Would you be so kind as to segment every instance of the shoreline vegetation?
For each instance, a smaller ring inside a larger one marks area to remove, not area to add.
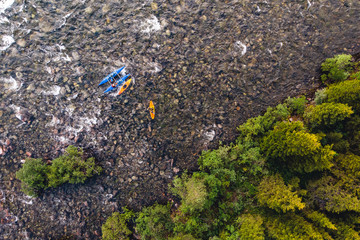
[[[145,207],[139,212],[134,212],[124,207],[121,212],[114,212],[102,226],[102,236],[103,240],[118,239],[229,239],[250,239],[254,240],[269,239],[359,239],[360,195],[360,66],[351,56],[342,54],[326,60],[321,66],[323,73],[321,79],[326,87],[316,91],[314,99],[308,99],[304,96],[296,98],[289,98],[275,107],[269,107],[263,115],[251,118],[238,127],[239,135],[235,142],[228,145],[222,145],[217,149],[203,152],[198,160],[199,170],[191,174],[186,172],[175,178],[168,188],[174,197],[166,205],[157,203],[151,206]]]

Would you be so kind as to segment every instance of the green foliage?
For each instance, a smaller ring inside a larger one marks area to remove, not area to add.
[[[34,196],[34,197],[38,195],[39,191],[47,187],[47,176],[46,174],[48,170],[48,168],[45,164],[41,159],[35,159],[29,158],[31,159],[27,159],[20,170],[16,172],[16,177],[20,180],[22,181],[22,191],[26,194],[30,196]]]
[[[360,156],[352,154],[350,152],[346,154],[341,154],[335,158],[337,165],[343,169],[347,175],[352,177],[355,178],[359,178],[360,180]]]
[[[207,200],[208,193],[207,192],[204,179],[198,178],[194,174],[194,176],[190,178],[185,174],[180,178],[176,177],[173,181],[174,186],[171,190],[173,194],[177,195],[182,199],[181,203],[181,210],[184,212],[192,212],[202,210]]]
[[[217,150],[207,151],[203,152],[198,161],[201,170],[205,170],[206,169],[211,171],[216,169],[223,168],[230,162],[228,161],[235,160],[237,156],[231,157],[233,156],[229,156],[229,150],[233,147],[229,146],[220,146]]]
[[[326,90],[328,89],[325,88],[323,89],[319,89],[315,92],[315,96],[314,101],[316,105],[319,105],[325,102],[327,98]]]
[[[293,213],[288,213],[284,215],[276,215],[270,216],[266,219],[265,224],[269,235],[272,239],[283,240],[301,240],[324,239],[322,233],[315,227],[310,223],[300,216]]]
[[[275,165],[281,165],[285,164],[288,169],[300,172],[311,172],[317,170],[327,169],[331,167],[331,161],[335,153],[330,146],[321,147],[320,137],[314,134],[308,133],[304,127],[302,122],[296,121],[294,122],[281,122],[276,125],[273,130],[268,133],[264,138],[261,147],[266,156],[272,160]]]
[[[193,215],[186,215],[180,212],[179,214],[174,217],[175,226],[174,228],[174,232],[178,234],[182,233],[186,235],[189,234],[197,238],[205,238],[205,236],[211,235],[211,225],[215,224],[219,221],[214,216],[210,219],[200,213],[193,213]]]
[[[21,169],[16,174],[17,178],[22,181],[22,190],[27,194],[31,196],[37,196],[40,191],[49,187],[56,187],[66,182],[73,183],[83,183],[87,178],[100,173],[103,169],[100,167],[95,165],[95,159],[93,158],[84,159],[84,154],[82,150],[78,150],[75,146],[69,146],[66,150],[66,154],[57,158],[52,161],[52,165],[48,166],[43,163],[41,159],[31,159],[27,160]]]
[[[196,238],[195,238],[190,234],[186,234],[180,233],[173,237],[170,237],[169,240],[196,240]]]
[[[304,116],[304,119],[311,128],[319,128],[320,126],[324,127],[325,126],[327,127],[333,125],[342,121],[346,118],[350,117],[350,115],[354,113],[352,109],[347,104],[337,103],[323,103],[323,104],[315,106],[311,105],[307,107],[305,112],[303,116]]]
[[[351,151],[356,154],[359,155],[360,155],[360,116],[355,114],[351,116],[351,118],[347,121],[346,122],[344,131],[346,134],[346,140],[349,142]]]
[[[349,81],[339,82],[341,83],[331,85],[326,91],[327,97],[327,102],[330,102],[347,104],[352,107],[355,112],[359,112],[360,110],[360,80],[347,80]]]
[[[260,148],[254,145],[253,141],[244,140],[238,137],[236,144],[231,144],[228,146],[220,146],[219,149],[208,151],[203,152],[198,161],[200,170],[204,171],[208,171],[222,181],[224,185],[228,185],[235,182],[240,180],[237,173],[242,172],[247,172],[253,175],[257,175],[262,173],[266,174],[266,169],[264,169],[265,163],[265,159],[260,152]]]
[[[342,240],[344,239],[349,240],[347,239],[356,240],[360,240],[360,237],[358,231],[354,230],[353,226],[349,226],[348,224],[343,223],[339,223],[338,226],[338,230],[336,233],[337,236],[336,240]]]
[[[282,104],[278,104],[275,108],[269,107],[263,116],[260,116],[253,118],[248,119],[247,122],[241,125],[237,128],[241,133],[240,137],[243,138],[250,140],[248,139],[253,139],[259,136],[261,136],[273,127],[274,124],[278,121],[284,120],[288,118],[290,114],[289,110],[287,109],[286,105]]]
[[[317,207],[321,210],[325,210],[329,212],[337,213],[349,211],[353,211],[360,212],[360,202],[358,198],[352,194],[348,192],[342,188],[341,184],[336,184],[339,182],[331,176],[325,176],[318,180],[310,182],[308,188],[308,199],[310,205]]]
[[[264,229],[263,224],[263,220],[261,216],[259,215],[247,214],[243,214],[245,215],[241,215],[237,220],[237,222],[240,226],[240,228],[238,231],[238,236],[243,240],[261,240],[265,239]]]
[[[83,183],[87,178],[99,173],[102,171],[101,167],[95,165],[95,159],[93,158],[84,159],[84,154],[82,150],[78,150],[75,146],[69,146],[66,150],[65,154],[53,160],[50,169],[48,176],[49,180],[49,187],[56,187],[64,183],[68,182],[73,184],[76,183]]]
[[[260,183],[258,189],[257,197],[258,201],[262,206],[266,206],[279,212],[293,211],[296,209],[304,209],[305,205],[297,194],[297,193],[292,191],[292,186],[286,186],[283,180],[280,175],[276,175],[272,176],[266,176]]]
[[[306,217],[316,224],[316,225],[320,227],[329,229],[333,230],[337,230],[336,226],[331,222],[329,218],[326,217],[326,215],[317,211],[309,210],[308,210],[304,212]]]
[[[297,98],[292,98],[288,97],[285,101],[285,102],[288,106],[292,114],[296,114],[301,115],[303,114],[306,107],[306,103],[308,102],[305,97],[306,96],[302,96]]]
[[[132,232],[128,227],[127,222],[132,219],[135,215],[134,213],[126,208],[124,208],[124,213],[120,214],[119,212],[114,212],[106,221],[102,226],[102,239],[105,240],[112,240],[117,239],[122,240],[126,240],[130,239],[129,237],[132,233]]]
[[[329,132],[331,133],[326,133],[326,138],[324,139],[326,142],[326,144],[333,145],[333,150],[338,153],[345,153],[349,150],[350,146],[349,142],[347,140],[343,139],[343,134],[339,132]]]
[[[349,76],[350,75],[349,71],[351,71],[353,63],[351,62],[352,56],[350,55],[342,54],[340,55],[336,55],[335,57],[326,59],[324,63],[321,64],[321,70],[326,73],[322,75],[321,78],[323,82],[329,79],[337,81],[341,81],[346,80]]]
[[[171,236],[173,228],[174,228],[174,224],[171,219],[170,214],[171,204],[165,205],[155,204],[149,207],[143,208],[141,212],[139,212],[138,216],[135,221],[136,221],[136,231],[141,235],[141,239],[168,239],[169,236]]]
[[[360,80],[360,71],[359,71],[355,73],[353,73],[350,77],[351,79],[355,79]]]

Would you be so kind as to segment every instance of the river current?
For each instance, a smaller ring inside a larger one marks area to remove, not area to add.
[[[236,138],[236,127],[247,119],[261,113],[269,106],[274,106],[288,96],[299,96],[319,86],[319,66],[324,59],[340,53],[354,54],[360,52],[360,0],[166,0],[76,0],[48,1],[26,0],[0,0],[0,233],[1,239],[57,239],[65,236],[76,239],[98,239],[101,235],[100,226],[110,214],[126,205],[135,208],[158,201],[162,202],[168,200],[167,185],[173,177],[187,169],[196,169],[196,159],[202,151],[217,146],[221,140],[226,143]],[[62,186],[56,189],[48,189],[39,198],[31,198],[20,192],[20,183],[14,175],[27,157],[50,159],[57,157],[70,144],[82,147],[92,152],[105,171],[83,184]],[[106,87],[98,87],[98,83],[107,75],[122,66],[126,66],[124,74],[132,74],[133,84],[119,97],[116,92],[103,94]],[[154,102],[156,110],[155,120],[151,120],[148,109],[150,99]]]

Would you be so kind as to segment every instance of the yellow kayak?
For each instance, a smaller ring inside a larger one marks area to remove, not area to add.
[[[152,101],[151,100],[149,106],[149,110],[151,118],[152,119],[154,119],[155,115],[155,109],[154,105]]]
[[[121,87],[119,93],[118,91],[118,95],[120,95],[122,93],[129,87],[132,80],[131,77],[129,80],[124,83]]]

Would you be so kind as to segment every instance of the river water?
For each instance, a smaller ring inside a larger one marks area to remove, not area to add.
[[[202,151],[216,146],[220,141],[229,142],[236,137],[236,127],[248,118],[264,111],[266,107],[275,105],[288,96],[298,96],[318,86],[319,66],[324,59],[340,53],[356,53],[360,51],[360,1],[356,0],[169,0],[122,0],[74,0],[68,1],[0,0],[0,197],[1,239],[42,239],[66,237],[77,239],[98,239],[101,234],[100,226],[110,214],[125,205],[137,208],[141,205],[165,200],[169,197],[165,189],[173,177],[186,169],[196,169],[196,158]],[[37,199],[25,196],[20,190],[20,182],[15,179],[15,173],[21,166],[27,156],[48,159],[56,158],[70,143],[83,147],[92,152],[105,170],[101,175],[79,185],[67,185],[46,191]],[[98,83],[108,74],[124,64],[135,83],[120,96],[115,93],[103,94],[106,87],[98,87]],[[147,108],[151,99],[155,103],[156,117],[152,121]]]

